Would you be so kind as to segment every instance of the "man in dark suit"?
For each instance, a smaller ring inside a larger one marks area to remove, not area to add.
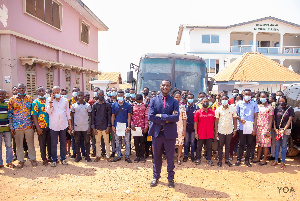
[[[150,124],[149,131],[149,135],[152,136],[152,143],[154,155],[153,175],[153,179],[150,185],[151,187],[155,187],[158,183],[160,176],[162,164],[162,154],[164,148],[167,158],[167,166],[169,186],[171,188],[175,188],[174,181],[174,164],[175,144],[177,136],[177,127],[176,123],[179,119],[179,102],[169,95],[171,88],[171,82],[168,80],[162,80],[160,88],[162,93],[151,99],[149,107],[149,118]]]

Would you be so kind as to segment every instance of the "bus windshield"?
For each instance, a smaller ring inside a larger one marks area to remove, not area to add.
[[[195,96],[202,91],[206,92],[206,70],[205,63],[200,60],[195,60],[175,58],[143,58],[140,63],[140,66],[138,75],[137,92],[140,93],[144,87],[148,87],[150,90],[160,90],[160,85],[161,81],[165,79],[170,80],[172,84],[172,88],[176,87],[181,90],[190,90]]]

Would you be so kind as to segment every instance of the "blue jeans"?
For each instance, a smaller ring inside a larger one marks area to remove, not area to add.
[[[122,136],[117,136],[119,135],[115,134],[116,150],[118,159],[119,158],[121,158],[121,154],[122,140]],[[128,132],[129,133],[125,133],[125,158],[128,158],[130,154],[130,133]]]
[[[59,135],[60,145],[60,160],[62,161],[66,159],[66,129],[58,131],[53,131],[55,130],[50,129],[51,143],[51,158],[52,162],[57,162],[57,151],[58,137]]]
[[[189,151],[188,151],[189,149],[189,144],[191,144],[191,156],[194,157],[195,147],[195,132],[186,132],[185,138],[184,149],[184,156],[186,156],[187,158]]]
[[[10,132],[0,132],[0,165],[3,165],[2,154],[2,139],[4,136],[4,140],[6,149],[6,163],[11,163],[13,159],[12,144],[12,136]]]
[[[282,152],[281,151],[282,158],[282,162],[285,163],[286,156],[287,150],[287,145],[289,137],[289,135],[283,135],[283,138],[280,138],[280,139],[276,141],[275,150],[275,161],[278,161],[280,149],[281,146]],[[276,135],[277,137],[277,134]]]

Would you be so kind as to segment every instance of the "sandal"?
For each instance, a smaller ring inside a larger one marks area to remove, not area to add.
[[[271,164],[271,166],[275,166],[279,164],[277,163],[279,162],[275,161]]]
[[[284,169],[285,169],[285,163],[282,162],[281,164],[281,168]]]
[[[181,161],[179,159],[177,163],[179,165],[181,165]]]
[[[267,162],[262,163],[264,162],[259,162],[258,165],[261,166],[267,165]]]
[[[7,167],[11,168],[15,168],[16,167],[13,163],[9,163],[8,162]]]

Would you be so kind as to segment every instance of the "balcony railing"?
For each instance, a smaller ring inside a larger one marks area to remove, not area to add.
[[[277,54],[279,54],[279,47],[257,47],[257,52],[262,53]]]
[[[252,52],[252,45],[240,45],[236,46],[231,46],[230,48],[230,52],[235,53],[241,53]]]
[[[283,49],[283,53],[286,54],[300,54],[300,46],[284,46]]]

